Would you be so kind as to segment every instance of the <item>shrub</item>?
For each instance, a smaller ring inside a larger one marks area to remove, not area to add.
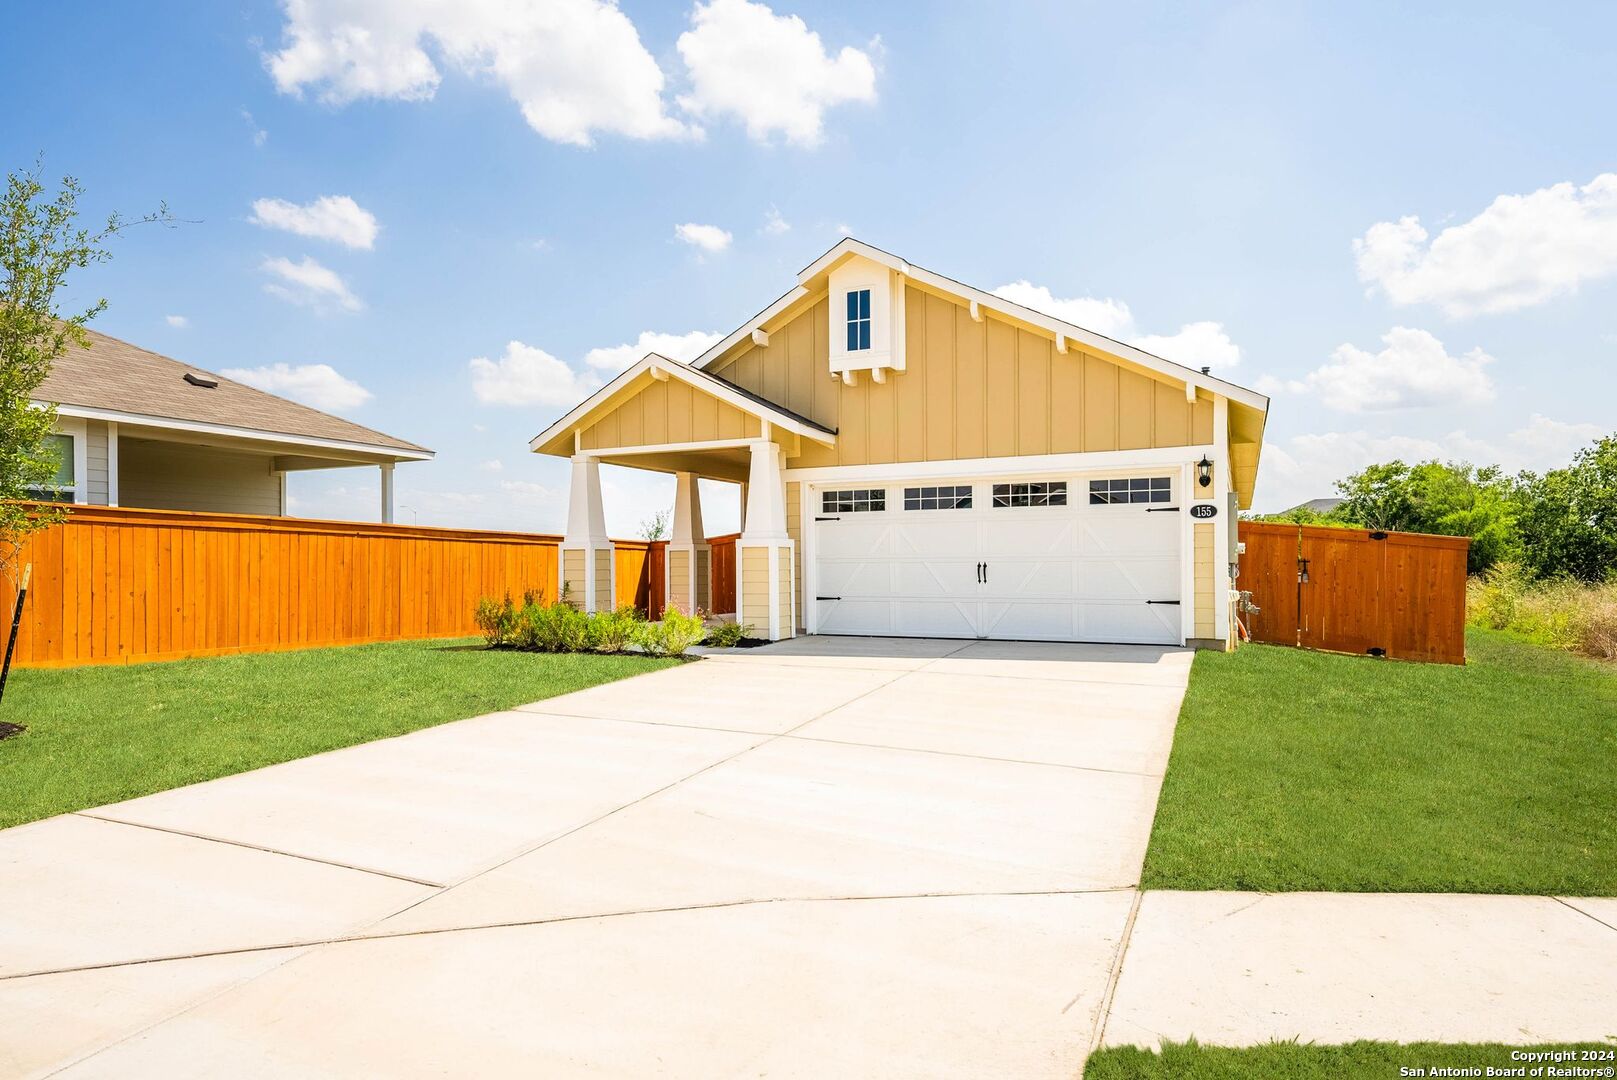
[[[665,611],[660,621],[640,623],[634,641],[648,653],[655,656],[681,656],[692,646],[700,642],[706,633],[705,620],[700,611],[690,615],[683,614],[671,604]]]
[[[717,625],[709,629],[705,643],[709,646],[717,648],[732,648],[738,645],[741,640],[749,636],[754,627],[749,624],[741,624],[734,622],[726,622]]]
[[[487,644],[491,648],[512,643],[518,626],[518,610],[508,592],[500,602],[486,597],[478,601],[474,614],[475,621]]]
[[[611,654],[620,653],[632,641],[641,621],[636,609],[626,606],[610,612],[598,613],[588,619],[587,636],[589,648],[596,652]]]
[[[1545,645],[1572,649],[1600,659],[1617,659],[1617,581],[1591,586],[1569,579],[1534,583],[1524,568],[1510,564],[1502,564],[1468,585],[1468,620],[1475,625],[1516,632]]]

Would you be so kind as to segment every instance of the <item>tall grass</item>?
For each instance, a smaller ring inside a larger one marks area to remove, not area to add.
[[[1469,580],[1467,594],[1467,618],[1474,625],[1520,633],[1540,643],[1569,649],[1600,659],[1617,660],[1617,580],[1593,586],[1569,580],[1535,581],[1521,566],[1511,563],[1499,563],[1482,575]]]

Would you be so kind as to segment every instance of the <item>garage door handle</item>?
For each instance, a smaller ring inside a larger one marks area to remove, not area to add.
[[[1148,600],[1145,602],[1149,605],[1168,605],[1179,606],[1182,602],[1179,600]]]

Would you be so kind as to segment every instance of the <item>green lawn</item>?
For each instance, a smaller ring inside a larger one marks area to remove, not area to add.
[[[1617,896],[1617,665],[1588,661],[1495,632],[1473,631],[1468,637],[1470,661],[1466,667],[1404,663],[1255,645],[1231,654],[1202,653],[1196,656],[1145,863],[1144,888],[1205,890],[1447,891]]]
[[[0,828],[65,812],[108,803],[510,707],[676,664],[676,660],[629,656],[539,654],[484,650],[463,641],[406,642],[190,660],[159,664],[13,671],[0,712],[0,720],[27,725],[26,733],[0,741]]]
[[[1617,1043],[1592,1043],[1521,1046],[1496,1044],[1392,1043],[1362,1041],[1348,1044],[1326,1046],[1283,1042],[1248,1048],[1207,1047],[1192,1043],[1166,1045],[1160,1054],[1132,1048],[1112,1048],[1092,1053],[1084,1068],[1084,1080],[1319,1080],[1399,1078],[1401,1068],[1425,1070],[1424,1075],[1431,1076],[1434,1068],[1518,1068],[1526,1065],[1527,1075],[1550,1061],[1528,1062],[1512,1060],[1512,1052],[1564,1051],[1574,1055],[1555,1066],[1603,1069],[1614,1064],[1609,1057],[1580,1061],[1579,1054],[1610,1055]]]

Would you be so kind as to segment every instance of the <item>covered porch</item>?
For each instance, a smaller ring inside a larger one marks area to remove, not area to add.
[[[607,464],[673,474],[675,497],[667,549],[665,604],[683,611],[733,617],[755,637],[775,641],[795,636],[798,623],[798,546],[789,522],[785,461],[799,452],[805,439],[831,447],[836,433],[676,361],[652,353],[531,441],[532,451],[571,459],[567,525],[560,549],[560,587],[566,599],[588,612],[609,608],[616,593],[613,545],[606,531],[600,467]],[[741,489],[741,530],[734,542],[734,600],[715,591],[714,555],[703,522],[700,483],[702,478],[738,484]]]

